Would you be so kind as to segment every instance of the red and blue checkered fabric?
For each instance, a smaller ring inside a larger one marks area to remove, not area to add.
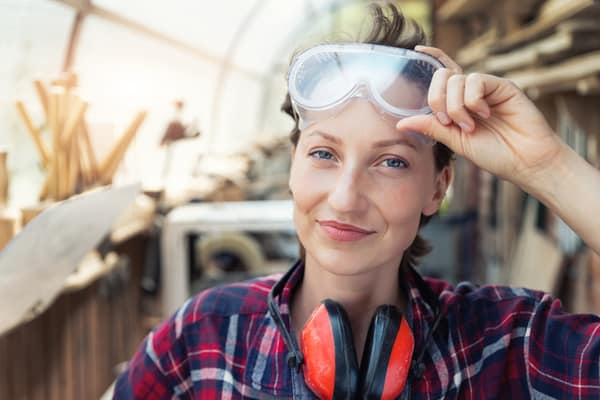
[[[406,315],[415,336],[416,353],[426,345],[422,376],[408,383],[402,397],[410,395],[410,399],[600,399],[600,320],[598,316],[563,313],[560,302],[543,293],[522,289],[494,286],[477,287],[470,284],[460,284],[455,288],[441,281],[421,278],[415,271],[411,270],[404,274],[410,305]],[[286,363],[287,350],[267,308],[267,295],[279,276],[270,277],[213,288],[201,293],[184,304],[173,316],[150,333],[116,383],[114,398],[119,399],[310,399],[315,398],[304,384],[301,373],[289,368]],[[277,300],[286,325],[290,329],[288,308],[291,290],[298,282],[302,270],[298,268]],[[425,292],[432,293],[443,316],[442,322],[429,341],[425,340],[435,318],[432,305],[423,296]]]

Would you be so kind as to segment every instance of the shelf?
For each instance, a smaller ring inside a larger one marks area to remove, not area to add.
[[[562,23],[554,34],[520,48],[507,53],[489,56],[481,61],[478,69],[485,72],[494,73],[504,73],[508,71],[544,64],[546,65],[588,51],[600,48],[600,26],[590,26],[587,20],[575,20]]]
[[[445,22],[467,17],[474,14],[481,12],[487,9],[493,2],[489,0],[448,0],[438,9],[437,15],[440,21]]]
[[[583,16],[591,18],[595,15],[600,15],[600,5],[597,1],[591,0],[554,0],[547,3],[533,23],[521,29],[510,34],[493,46],[491,53],[503,52],[524,44],[536,39],[550,31],[565,20],[579,16]]]
[[[580,92],[587,91],[588,93],[597,91],[598,77],[600,73],[600,50],[574,57],[559,64],[547,67],[534,68],[529,70],[507,74],[505,77],[511,80],[529,94],[535,97],[536,91],[550,92],[560,90],[564,90],[570,86]]]

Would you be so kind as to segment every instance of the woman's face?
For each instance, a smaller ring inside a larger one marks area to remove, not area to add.
[[[314,262],[334,274],[351,275],[372,271],[380,267],[397,267],[405,250],[417,235],[421,214],[430,215],[438,211],[451,175],[448,167],[438,174],[435,170],[432,145],[421,142],[413,135],[399,132],[367,100],[357,99],[352,101],[335,117],[315,123],[301,133],[297,145],[293,148],[290,186],[294,200],[294,220],[298,236],[306,251],[307,263]]]

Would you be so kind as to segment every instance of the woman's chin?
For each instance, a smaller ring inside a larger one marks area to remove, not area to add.
[[[308,263],[315,263],[318,268],[326,271],[331,274],[343,276],[350,276],[364,273],[376,268],[378,263],[373,259],[372,255],[356,254],[354,252],[342,251],[331,249],[320,249],[315,255],[308,257]]]

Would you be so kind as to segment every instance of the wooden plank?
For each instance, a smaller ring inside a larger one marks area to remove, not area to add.
[[[590,76],[583,78],[563,81],[543,86],[532,87],[525,90],[526,94],[532,99],[538,99],[546,96],[567,93],[576,93],[577,95],[584,96],[596,95],[600,94],[600,78],[597,76]]]
[[[101,293],[98,299],[97,318],[98,316],[98,328],[97,330],[99,339],[98,344],[99,356],[97,360],[98,378],[97,387],[97,391],[101,393],[104,389],[105,382],[109,382],[111,377],[111,367],[112,342],[113,340],[110,301],[111,294],[107,282],[101,282]]]
[[[561,22],[577,16],[584,15],[589,17],[593,14],[598,14],[600,11],[600,7],[597,0],[555,0],[556,4],[542,12],[534,22],[520,30],[513,32],[498,42],[493,47],[493,53],[497,53],[507,51],[517,46],[536,39],[548,32]]]
[[[43,109],[46,116],[47,119],[48,117],[48,94],[46,89],[44,85],[41,81],[35,79],[34,84],[39,99]]]
[[[101,166],[99,171],[102,182],[107,183],[112,182],[113,177],[126,153],[127,150],[137,133],[139,128],[145,119],[147,114],[145,110],[137,113],[117,142],[106,157]]]
[[[46,378],[47,386],[48,399],[52,400],[57,399],[61,399],[61,386],[59,375],[60,371],[60,362],[62,351],[59,340],[59,333],[61,325],[60,310],[59,302],[55,302],[46,312],[48,316],[48,323],[46,335],[44,337],[44,346],[46,350],[46,356],[47,362],[46,366],[47,372]]]
[[[44,143],[41,138],[41,134],[39,129],[35,127],[31,118],[24,105],[21,101],[17,101],[16,104],[17,109],[22,120],[38,151],[41,160],[45,168],[47,168],[50,162],[50,156],[45,144]]]
[[[87,366],[94,360],[90,360],[87,351],[88,343],[89,339],[88,328],[85,318],[87,294],[85,290],[71,294],[72,300],[72,322],[71,326],[72,330],[73,356],[73,390],[75,399],[94,398],[86,394],[86,389],[88,385],[87,379],[89,375]]]
[[[591,272],[589,268],[590,266],[590,252],[586,249],[582,249],[584,250],[578,253],[570,267],[571,268],[570,275],[574,276],[573,289],[571,290],[570,299],[571,306],[569,309],[570,312],[579,313],[589,313],[594,312],[592,300],[590,296],[591,292]]]
[[[9,399],[13,398],[12,396],[10,374],[10,361],[8,351],[9,353],[9,342],[8,335],[0,335],[0,399]]]
[[[29,379],[29,372],[27,366],[27,359],[31,356],[30,351],[27,345],[29,336],[26,325],[24,326],[20,326],[10,332],[9,336],[10,346],[8,350],[11,375],[8,377],[12,384],[12,398],[17,399],[26,399],[30,398],[28,391],[29,387],[28,383]]]
[[[182,50],[196,57],[213,64],[222,65],[225,60],[221,56],[212,53],[202,48],[196,47],[144,25],[126,17],[107,8],[99,7],[89,0],[53,0],[74,8],[78,11],[99,18],[106,20],[119,26],[162,42],[166,44],[171,48]],[[241,74],[252,80],[261,81],[265,78],[261,74],[240,64],[232,63],[227,67]]]
[[[479,13],[483,12],[494,2],[490,0],[448,0],[437,10],[437,16],[440,21],[449,21],[464,18]]]
[[[73,386],[72,383],[73,379],[72,348],[72,334],[70,329],[71,315],[71,299],[67,296],[61,296],[58,301],[60,305],[60,319],[61,323],[59,327],[58,343],[61,348],[59,370],[60,394],[62,399],[69,400],[74,400]]]
[[[572,58],[562,63],[547,67],[539,68],[535,68],[525,71],[508,74],[505,76],[523,89],[558,84],[565,82],[581,79],[600,73],[600,50]]]
[[[46,386],[46,377],[47,359],[46,350],[43,344],[43,338],[47,331],[46,329],[48,321],[46,314],[44,314],[27,324],[27,329],[30,333],[29,339],[26,345],[30,350],[28,357],[28,369],[30,373],[29,385],[31,386],[30,399],[35,400],[44,400],[48,398]]]
[[[483,72],[496,73],[503,73],[512,70],[529,66],[536,66],[540,64],[547,64],[574,55],[600,48],[600,26],[594,24],[593,28],[589,26],[589,19],[577,21],[570,21],[559,26],[554,34],[524,47],[502,54],[489,56],[479,64],[478,69]]]
[[[486,32],[470,42],[459,51],[457,53],[456,60],[461,66],[466,67],[474,63],[487,57],[491,50],[492,46],[498,39],[498,30],[496,27],[492,27]]]
[[[446,53],[453,57],[457,54],[458,50],[463,47],[466,39],[463,27],[458,24],[452,23],[437,23],[433,31],[433,35],[432,39],[436,46],[445,50]]]
[[[561,270],[563,255],[554,243],[549,239],[545,233],[540,231],[536,226],[535,220],[536,216],[537,200],[529,197],[525,212],[523,228],[517,241],[515,252],[510,265],[510,285],[529,288],[544,291],[550,293],[554,293],[559,275]]]
[[[87,398],[93,399],[98,398],[101,389],[100,384],[101,380],[99,375],[101,370],[99,361],[101,357],[102,350],[99,345],[101,335],[99,331],[101,323],[98,319],[98,304],[100,294],[98,288],[98,283],[96,283],[87,290],[96,294],[88,300],[88,308],[86,318],[86,323],[88,326],[89,344],[88,351],[89,356],[87,385],[89,389]]]

